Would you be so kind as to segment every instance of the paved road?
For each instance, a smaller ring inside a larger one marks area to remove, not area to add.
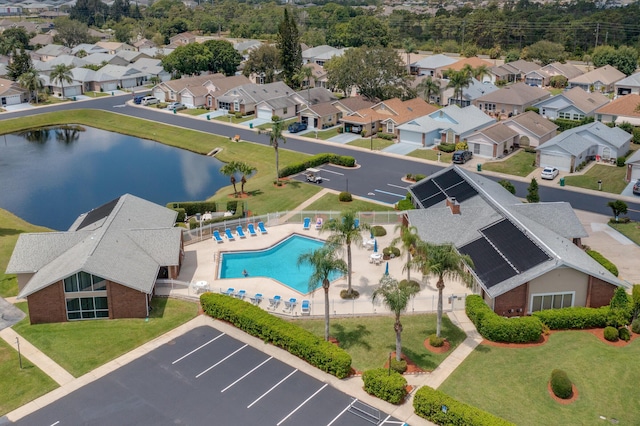
[[[323,186],[340,191],[347,190],[355,195],[391,204],[395,203],[406,195],[407,184],[400,179],[407,173],[428,175],[440,170],[440,166],[428,164],[405,157],[393,156],[353,149],[337,144],[315,143],[290,134],[282,148],[310,154],[329,152],[353,156],[361,167],[354,170],[347,170],[329,166],[325,166]],[[244,140],[267,145],[269,140],[267,135],[260,135],[249,129],[229,126],[222,122],[202,120],[179,114],[168,114],[154,108],[144,108],[125,106],[131,95],[104,97],[89,101],[65,103],[38,109],[38,111],[65,110],[84,108],[98,109],[120,113],[141,118],[226,136],[239,135]],[[607,202],[617,197],[611,194],[601,196],[557,188],[540,185],[539,189],[540,199],[546,202],[563,201],[570,202],[573,208],[611,216],[611,209],[606,206]],[[627,203],[629,207],[629,218],[640,221],[640,203]],[[528,183],[513,180],[517,196],[526,197]],[[35,110],[28,110],[2,114],[2,119],[33,114]],[[491,179],[499,179],[486,175]]]

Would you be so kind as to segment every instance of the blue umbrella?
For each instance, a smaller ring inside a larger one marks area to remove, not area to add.
[[[389,275],[389,264],[390,263],[386,262],[385,275],[389,276],[387,275]]]
[[[370,239],[374,239],[373,231],[371,229],[370,232]]]
[[[374,239],[374,245],[373,252],[376,253],[377,251],[377,240]]]

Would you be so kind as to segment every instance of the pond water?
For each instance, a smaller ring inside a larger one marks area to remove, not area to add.
[[[76,127],[66,126],[62,128],[53,128],[0,136],[0,206],[31,223],[57,230],[66,230],[79,215],[118,197],[127,192],[161,205],[175,201],[203,200],[211,196],[220,188],[229,184],[229,178],[220,174],[219,170],[223,163],[214,158],[167,146],[156,142],[82,126],[79,132]]]

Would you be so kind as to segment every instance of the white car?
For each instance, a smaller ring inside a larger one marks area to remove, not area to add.
[[[552,180],[559,175],[559,171],[557,168],[553,167],[545,167],[542,172],[541,174],[541,178],[543,179]]]

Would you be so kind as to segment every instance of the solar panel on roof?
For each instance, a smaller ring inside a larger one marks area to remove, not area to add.
[[[119,197],[113,200],[94,209],[89,212],[80,224],[77,229],[79,230],[96,222],[110,215],[110,214],[119,201]]]
[[[464,180],[453,168],[445,173],[434,178],[433,179],[442,189],[446,191],[446,189],[451,187],[464,181]]]
[[[418,184],[411,189],[416,199],[421,201],[427,199],[440,192],[440,189],[436,186],[434,182],[429,180]]]
[[[525,271],[537,265],[550,259],[550,257],[518,228],[508,220],[505,219],[495,224],[482,230],[481,233],[496,246],[499,251],[521,272]]]
[[[446,196],[441,192],[440,192],[424,200],[420,200],[425,209],[445,200]]]
[[[470,256],[474,265],[473,269],[478,277],[483,283],[485,287],[489,288],[516,275],[517,271],[505,260],[485,238],[480,238],[459,248],[459,252]]]
[[[445,191],[448,196],[456,198],[457,202],[462,202],[478,194],[475,188],[473,188],[468,182],[464,181],[454,186],[449,188]]]

